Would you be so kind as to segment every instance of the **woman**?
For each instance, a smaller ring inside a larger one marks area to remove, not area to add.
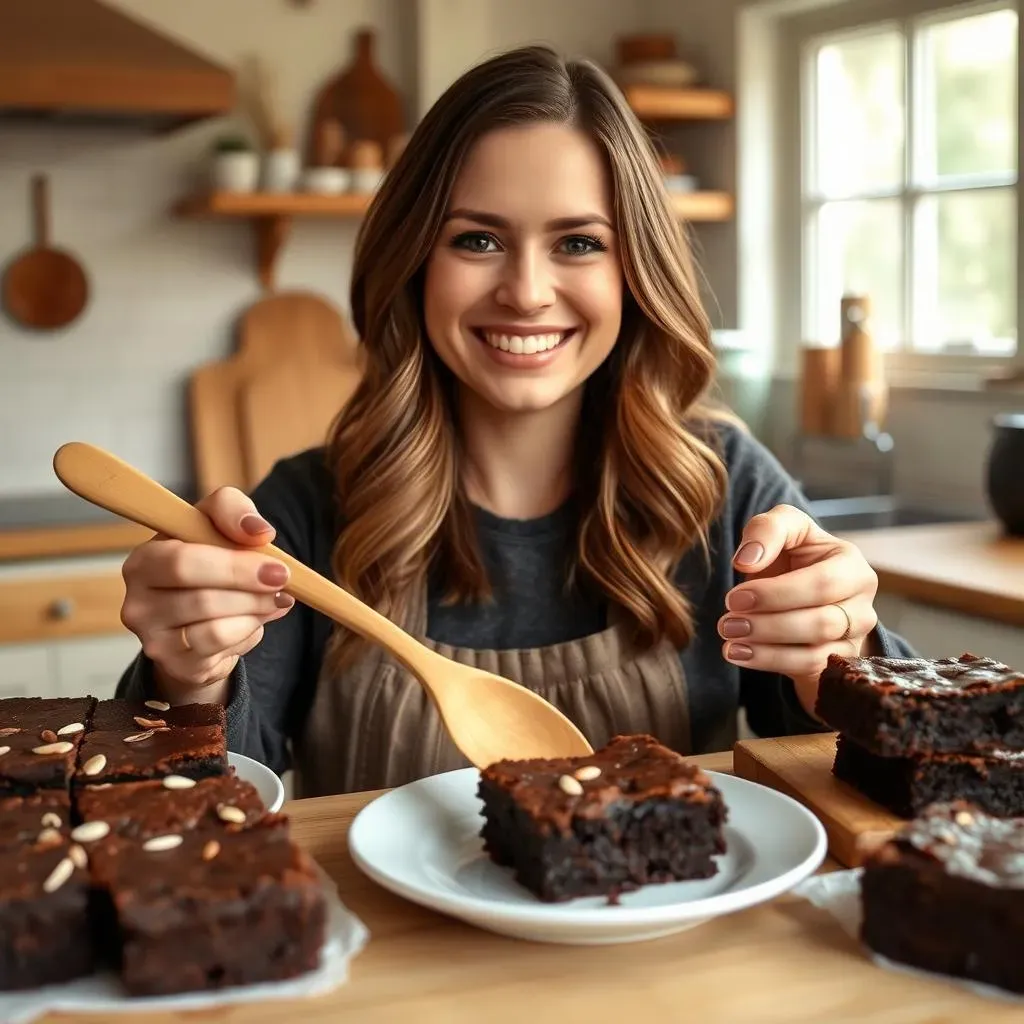
[[[224,488],[199,503],[228,538],[254,547],[272,540],[450,656],[498,672],[537,690],[573,718],[596,747],[615,733],[650,731],[683,753],[725,748],[734,740],[739,707],[762,735],[812,730],[817,678],[829,652],[900,654],[901,644],[876,626],[874,574],[854,547],[825,534],[802,510],[801,494],[767,450],[704,402],[714,371],[708,322],[699,302],[693,266],[644,131],[604,74],[588,62],[564,62],[546,48],[524,48],[485,62],[459,79],[424,118],[370,210],[358,240],[351,291],[353,319],[368,359],[365,380],[338,419],[327,447],[281,461],[250,497]],[[282,772],[294,762],[303,796],[388,786],[464,764],[415,681],[383,653],[281,594],[288,570],[262,555],[153,539],[126,559],[123,621],[141,638],[144,654],[121,683],[120,695],[227,704],[230,746]]]

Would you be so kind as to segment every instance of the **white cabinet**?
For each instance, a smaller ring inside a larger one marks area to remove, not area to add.
[[[43,643],[22,643],[0,647],[0,698],[27,695],[49,696],[56,695],[57,683],[53,677],[50,645]]]
[[[994,658],[1024,672],[1024,628],[1009,625],[953,612],[889,594],[880,593],[876,598],[875,607],[880,619],[885,626],[904,637],[921,656],[930,658],[955,657],[965,652]]]
[[[140,644],[135,636],[127,633],[123,636],[102,636],[54,642],[50,646],[55,668],[56,682],[62,696],[90,695],[100,699],[113,697],[116,685],[122,674],[139,652]]]

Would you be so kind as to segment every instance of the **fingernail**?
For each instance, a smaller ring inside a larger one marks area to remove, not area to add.
[[[272,530],[272,526],[264,519],[260,516],[254,513],[248,513],[240,519],[240,525],[243,531],[251,536],[257,536]]]
[[[748,542],[741,547],[736,556],[736,561],[741,564],[755,564],[760,561],[764,554],[764,549],[763,545],[757,542]]]
[[[274,597],[275,605],[280,609],[287,609],[292,607],[295,603],[294,598],[287,594],[278,592]]]
[[[729,595],[727,599],[727,606],[730,611],[743,612],[753,609],[756,603],[756,596],[752,591],[746,590],[738,590]]]
[[[726,655],[728,659],[732,661],[750,661],[753,657],[754,653],[752,648],[744,644],[734,644],[728,644]]]
[[[285,566],[279,563],[273,562],[263,564],[259,569],[257,576],[260,583],[269,586],[280,587],[288,580],[288,572]]]
[[[721,635],[726,638],[738,638],[748,636],[751,631],[751,624],[747,619],[733,618],[726,618],[722,624],[721,629]]]

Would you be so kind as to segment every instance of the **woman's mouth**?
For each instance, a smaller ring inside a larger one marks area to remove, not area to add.
[[[477,338],[495,350],[515,356],[533,355],[546,353],[555,349],[564,344],[577,330],[573,328],[568,330],[526,334],[518,333],[508,333],[483,329],[474,329],[473,332]]]

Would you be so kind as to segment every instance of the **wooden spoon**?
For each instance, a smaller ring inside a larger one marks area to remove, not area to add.
[[[4,304],[10,316],[24,326],[39,329],[54,329],[68,325],[81,314],[88,301],[89,287],[85,272],[79,262],[70,254],[50,245],[48,179],[42,174],[33,177],[32,189],[36,239],[36,245],[17,258],[8,268],[4,281]]]
[[[384,647],[417,678],[433,700],[454,744],[479,769],[502,759],[547,758],[591,754],[591,746],[572,722],[534,692],[499,676],[456,663],[427,648],[378,612],[270,543],[255,549],[288,565],[291,575],[284,591],[364,637]],[[62,445],[52,460],[57,477],[74,493],[129,520],[184,541],[240,549],[217,530],[206,515],[141,472],[106,451],[80,441]]]

